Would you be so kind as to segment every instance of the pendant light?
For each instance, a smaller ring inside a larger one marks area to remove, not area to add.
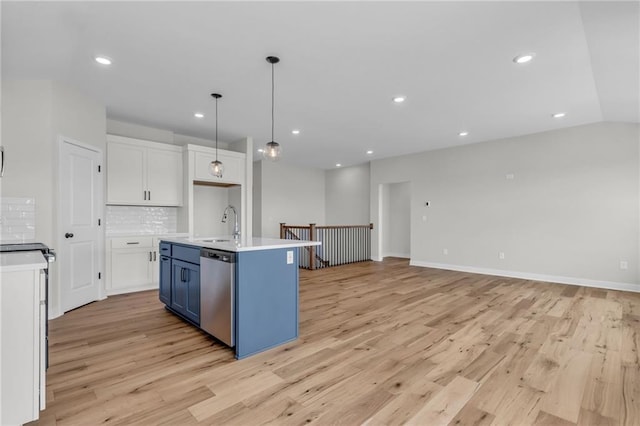
[[[216,93],[210,94],[215,100],[216,107],[215,108],[215,139],[216,155],[216,159],[210,163],[210,174],[218,178],[222,178],[224,169],[223,163],[218,160],[218,101],[223,95]]]
[[[275,88],[274,79],[274,64],[278,63],[281,60],[277,57],[273,56],[268,56],[265,60],[271,64],[272,77],[271,110],[271,141],[267,143],[265,148],[263,151],[263,158],[273,161],[277,161],[280,159],[282,152],[280,145],[274,140],[274,86]]]

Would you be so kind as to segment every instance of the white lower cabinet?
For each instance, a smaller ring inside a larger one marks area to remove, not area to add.
[[[107,239],[107,266],[106,289],[108,295],[112,295],[152,289],[157,289],[159,280],[159,251],[158,246],[160,237],[142,236],[135,237],[120,237]]]
[[[44,302],[45,282],[43,270],[38,268],[13,270],[0,266],[0,271],[1,359],[0,424],[5,425],[24,424],[38,419],[40,410],[46,407],[45,374],[46,367],[45,362],[46,341],[45,332],[46,322]],[[45,264],[41,254],[38,252],[30,256],[40,257],[44,269]],[[19,254],[3,254],[2,256],[19,256]]]

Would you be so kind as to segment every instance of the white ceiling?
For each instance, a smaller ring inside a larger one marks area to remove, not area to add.
[[[108,118],[160,128],[191,136],[212,139],[214,103],[209,94],[215,91],[224,94],[219,105],[219,135],[222,142],[253,136],[256,148],[270,140],[270,66],[263,58],[275,54],[282,59],[276,66],[276,140],[284,147],[284,161],[323,168],[361,163],[372,159],[525,134],[605,120],[640,122],[639,2],[154,2],[2,2],[2,78],[51,79],[66,82],[107,106]],[[525,66],[511,62],[516,55],[535,51],[535,60]],[[92,59],[97,53],[113,58],[111,67],[99,66]],[[391,100],[397,94],[407,95],[407,102],[395,105]],[[552,119],[552,112],[567,112],[564,119]],[[206,114],[204,119],[193,118],[196,110]],[[290,133],[295,127],[302,131],[297,137]],[[464,129],[470,136],[457,136]]]

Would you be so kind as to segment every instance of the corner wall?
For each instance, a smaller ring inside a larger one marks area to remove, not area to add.
[[[634,124],[599,123],[589,125],[375,161],[371,163],[370,207],[374,224],[372,256],[379,259],[378,236],[379,184],[406,181],[411,182],[411,262],[416,265],[494,274],[535,278],[561,282],[639,290],[639,259],[639,126]],[[627,261],[627,270],[620,268],[620,261]]]
[[[280,162],[276,163],[263,160],[254,164],[254,182],[260,183],[260,189],[254,185],[254,201],[260,198],[260,213],[254,210],[254,217],[260,221],[260,234],[258,228],[254,226],[254,235],[268,238],[279,238],[279,224],[283,222],[293,225],[306,225],[310,223],[325,224],[325,190],[324,171],[319,169],[304,168],[290,165]]]
[[[326,204],[325,209],[326,225],[361,225],[370,223],[370,203],[368,190],[370,181],[370,167],[369,162],[361,165],[327,170],[325,173],[325,196]]]
[[[7,159],[5,174],[1,181],[1,196],[34,197],[36,206],[35,239],[55,249],[60,243],[61,232],[58,228],[58,151],[59,137],[62,136],[94,146],[105,152],[106,118],[105,107],[90,99],[78,90],[56,82],[37,80],[2,80],[2,143],[5,148]],[[50,316],[61,315],[59,303],[59,271],[54,263],[50,276]]]

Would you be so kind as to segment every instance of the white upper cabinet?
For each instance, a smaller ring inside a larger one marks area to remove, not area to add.
[[[173,206],[181,206],[183,202],[183,159],[182,148],[177,146],[140,140],[117,136],[107,135],[107,204],[128,205]]]
[[[222,150],[218,150],[218,160],[222,162],[224,168],[222,177],[220,178],[211,175],[209,171],[211,162],[216,160],[216,154],[214,153],[195,151],[195,165],[194,180],[205,182],[215,182],[233,184],[238,184],[242,185],[244,183],[245,159],[245,154]]]

